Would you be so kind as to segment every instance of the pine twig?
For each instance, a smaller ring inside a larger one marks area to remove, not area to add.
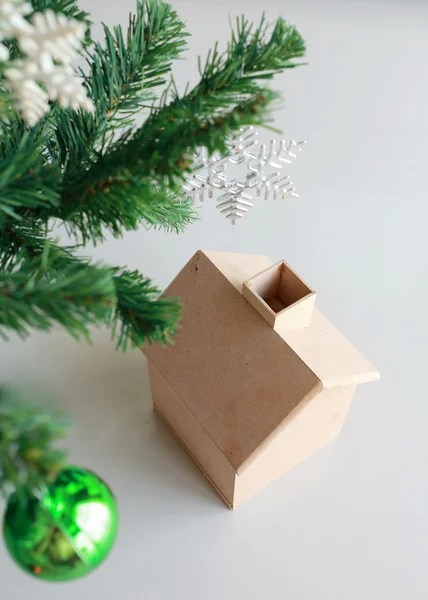
[[[147,343],[159,342],[165,344],[171,343],[178,329],[178,323],[181,311],[181,306],[177,298],[160,297],[160,292],[149,280],[136,271],[116,270],[114,280],[117,297],[117,303],[116,310],[111,314],[110,325],[112,327],[113,335],[117,340],[117,347],[126,350],[129,345],[140,347]]]
[[[56,448],[56,443],[67,434],[69,427],[69,421],[62,413],[51,411],[30,401],[26,393],[3,386],[0,389],[0,491],[5,497],[19,487],[25,486],[30,489],[34,489],[56,475],[65,463],[66,453]]]
[[[56,217],[66,222],[70,232],[84,243],[90,240],[94,243],[104,239],[106,229],[116,237],[122,236],[123,231],[135,230],[144,222],[154,226],[177,232],[183,231],[185,226],[195,220],[196,216],[191,201],[154,182],[149,178],[145,179],[138,175],[134,175],[127,168],[120,171],[112,169],[108,171],[100,173],[97,181],[92,177],[75,186],[74,191],[62,197],[62,202],[54,213]]]
[[[71,260],[65,261],[63,251],[49,242],[43,244],[42,251],[34,250],[32,259],[28,259],[28,248],[22,251],[15,262],[10,265],[8,270],[0,273],[0,335],[7,339],[7,331],[14,331],[22,337],[26,337],[32,328],[44,331],[50,330],[55,324],[59,324],[77,339],[89,339],[89,326],[106,318],[115,305],[115,294],[110,270]]]
[[[155,0],[145,0],[138,3],[136,14],[130,16],[127,32],[123,35],[121,27],[114,27],[112,31],[104,25],[104,44],[97,42],[87,52],[88,74],[81,68],[80,73],[84,79],[87,90],[95,101],[96,110],[95,114],[81,113],[70,118],[70,111],[61,109],[57,107],[55,117],[52,121],[54,135],[50,144],[50,152],[66,167],[67,175],[72,182],[77,171],[96,158],[98,153],[104,148],[108,148],[113,142],[115,130],[134,125],[134,114],[146,106],[150,106],[155,98],[153,88],[165,82],[164,76],[170,71],[172,62],[186,49],[184,24],[168,4]]]
[[[127,136],[95,161],[85,175],[89,185],[104,181],[108,173],[113,177],[125,166],[142,176],[154,179],[178,191],[192,163],[192,152],[204,144],[210,152],[225,149],[224,138],[245,125],[260,125],[266,122],[269,105],[279,96],[259,83],[271,78],[277,73],[297,65],[293,60],[303,55],[305,48],[303,40],[294,27],[279,19],[271,29],[263,20],[255,31],[243,18],[233,35],[226,52],[221,54],[217,47],[209,54],[205,65],[201,70],[201,82],[183,97],[179,97],[177,93],[171,102],[153,110],[150,116],[131,137]]]
[[[180,305],[177,299],[160,297],[160,292],[150,280],[136,271],[91,264],[75,256],[72,249],[60,248],[51,242],[42,241],[38,246],[23,246],[15,267],[4,273],[0,273],[0,334],[5,338],[9,329],[24,337],[34,328],[45,331],[57,324],[62,325],[74,338],[90,340],[90,326],[106,323],[112,330],[112,336],[117,339],[117,347],[125,350],[130,346],[134,347],[153,342],[169,343],[177,330],[180,313]]]
[[[45,165],[37,146],[30,138],[29,134],[25,133],[21,138],[17,147],[9,149],[9,154],[0,159],[0,225],[5,222],[5,217],[10,217],[15,220],[22,220],[22,209],[52,208],[59,204],[60,194],[60,171],[53,165]]]

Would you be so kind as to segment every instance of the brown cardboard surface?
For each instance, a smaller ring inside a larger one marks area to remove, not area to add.
[[[320,379],[325,387],[353,385],[373,381],[379,379],[379,372],[314,306],[309,326],[301,329],[279,328],[277,332],[284,340],[302,359],[307,365]],[[220,265],[223,273],[239,289],[239,278],[243,283],[259,272],[275,264],[266,257],[257,255],[245,255],[232,253],[208,252],[207,256]],[[248,276],[252,257],[254,268],[252,275]]]
[[[318,376],[326,388],[364,383],[378,380],[380,376],[378,371],[315,307],[313,310],[311,322],[309,326],[300,330],[278,329],[277,332],[286,342]]]
[[[163,347],[156,345],[144,349],[145,353],[187,409],[236,470],[241,466],[304,398],[311,394],[315,395],[321,387],[320,381],[312,371],[253,308],[204,253],[198,251],[168,288],[164,294],[180,297],[184,305],[182,328],[173,346]]]
[[[233,508],[237,507],[322,447],[340,433],[351,403],[356,386],[351,386],[323,390],[315,397],[295,409],[255,457],[249,460],[236,477]]]
[[[309,397],[301,402],[284,421],[236,473],[226,458],[213,443],[174,393],[154,366],[149,362],[149,371],[154,407],[156,411],[188,453],[224,502],[230,508],[237,508],[272,482],[334,438],[341,432],[356,386],[321,390],[315,397]]]
[[[227,505],[232,507],[235,479],[235,471],[222,453],[208,437],[200,426],[171,389],[157,370],[149,360],[148,367],[154,408],[184,447]]]
[[[272,261],[267,257],[263,255],[257,255],[238,253],[233,253],[214,251],[207,251],[203,250],[204,254],[208,257],[240,293],[243,281],[248,280],[257,273],[272,265]]]

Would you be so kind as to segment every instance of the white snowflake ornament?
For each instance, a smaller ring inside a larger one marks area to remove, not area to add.
[[[282,171],[285,165],[289,165],[302,149],[305,142],[272,141],[268,144],[260,144],[258,139],[259,133],[254,127],[240,129],[238,136],[227,140],[228,151],[226,155],[215,154],[209,158],[206,149],[202,149],[195,153],[195,162],[193,175],[187,179],[184,190],[190,197],[202,201],[206,198],[216,198],[218,210],[234,223],[254,206],[253,195],[264,196],[265,200],[298,196],[289,175],[284,175]]]
[[[85,25],[74,19],[68,19],[62,14],[57,14],[53,11],[48,9],[42,13],[35,13],[31,20],[32,27],[24,32],[19,37],[19,43],[21,50],[29,56],[35,62],[39,64],[44,72],[48,72],[53,70],[55,60],[64,65],[69,64],[77,57],[83,41],[85,33]]]
[[[0,36],[0,62],[6,62],[9,58],[9,52],[7,48],[1,41],[2,38]]]
[[[30,3],[22,0],[0,0],[0,32],[2,36],[2,39],[7,39],[14,38],[24,31],[30,29],[29,22],[24,17],[32,13],[33,9]]]
[[[49,111],[49,95],[35,81],[39,79],[40,71],[35,63],[20,61],[15,61],[14,66],[5,70],[5,75],[12,90],[16,98],[16,106],[24,119],[28,125],[33,126]]]
[[[92,113],[95,107],[92,100],[88,97],[81,78],[76,76],[70,64],[78,56],[85,34],[85,25],[74,19],[70,19],[49,9],[42,12],[33,14],[30,21],[24,18],[33,11],[30,4],[21,0],[0,0],[0,41],[7,38],[16,38],[21,51],[26,55],[25,59],[12,63],[5,71],[7,85],[15,96],[17,108],[28,125],[33,126],[50,110],[49,101],[57,100],[61,106],[75,110],[84,110]],[[6,62],[8,58],[7,48],[0,43],[0,60]]]
[[[0,61],[5,62],[9,59],[9,52],[7,48],[2,42],[6,39],[17,37],[21,32],[26,30],[30,27],[28,22],[24,17],[34,11],[33,10],[31,4],[21,0],[0,0]]]

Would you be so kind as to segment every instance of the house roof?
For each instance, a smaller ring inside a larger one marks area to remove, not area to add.
[[[321,388],[348,385],[378,379],[378,373],[328,321],[315,308],[310,327],[297,330],[273,330],[241,294],[242,282],[273,263],[267,257],[261,256],[198,251],[165,291],[166,295],[180,297],[183,304],[182,328],[174,345],[166,347],[156,345],[143,349],[146,355],[193,416],[237,471],[277,429],[289,414],[301,403],[317,394]]]
[[[315,307],[309,328],[275,330],[284,340],[304,361],[319,378],[325,388],[348,385],[352,385],[379,380],[379,372],[370,363]],[[237,290],[241,291],[242,283],[274,263],[266,256],[219,252],[205,252],[206,256],[210,259]]]

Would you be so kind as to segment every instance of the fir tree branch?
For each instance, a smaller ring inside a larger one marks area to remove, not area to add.
[[[97,267],[78,261],[64,261],[64,252],[47,241],[43,247],[43,251],[39,253],[35,249],[33,258],[28,260],[28,248],[18,256],[15,264],[9,266],[9,270],[0,273],[0,335],[7,339],[7,330],[13,330],[23,337],[27,336],[32,328],[47,331],[58,323],[77,339],[89,339],[89,326],[106,318],[115,304],[115,294],[110,269]]]
[[[64,177],[72,181],[76,175],[85,171],[99,154],[98,143],[106,132],[105,120],[86,112],[78,112],[62,108],[56,103],[52,108],[45,121],[46,137],[45,143],[49,160],[60,163],[64,172]]]
[[[260,24],[257,28],[243,17],[237,20],[236,31],[232,31],[232,37],[226,52],[222,54],[218,52],[217,46],[208,55],[204,68],[200,68],[201,81],[192,92],[196,95],[201,89],[204,93],[208,90],[216,91],[238,80],[245,81],[250,81],[254,79],[272,79],[274,75],[288,68],[299,66],[294,60],[304,55],[306,48],[303,39],[293,24],[288,23],[281,17],[277,19],[273,25],[267,22],[263,14]]]
[[[256,30],[242,18],[225,53],[221,55],[217,48],[208,56],[205,66],[201,71],[201,82],[192,90],[180,98],[176,93],[172,102],[152,111],[149,117],[131,138],[125,138],[101,156],[85,174],[89,186],[103,182],[108,175],[113,176],[125,166],[144,177],[154,178],[178,191],[192,163],[192,152],[203,144],[211,152],[225,150],[225,137],[245,125],[259,125],[266,122],[268,105],[278,96],[259,83],[288,68],[296,66],[293,60],[303,55],[305,48],[303,40],[294,27],[279,19],[272,28],[263,19]]]
[[[37,146],[30,137],[29,133],[23,133],[19,143],[15,148],[11,148],[9,153],[0,160],[0,229],[8,217],[21,221],[23,209],[51,208],[59,204],[60,193],[60,170],[53,165],[46,165]]]
[[[220,140],[243,125],[260,124],[266,116],[267,105],[278,96],[259,84],[259,80],[271,79],[275,74],[298,65],[293,60],[304,55],[305,45],[296,28],[279,18],[272,28],[263,17],[259,26],[255,29],[244,18],[240,20],[225,53],[219,53],[217,45],[208,56],[204,67],[201,71],[201,82],[181,99],[177,94],[171,103],[155,110],[127,144],[127,159],[131,155],[141,159],[146,166],[150,160],[152,169],[164,168],[167,164],[169,182],[172,183],[175,177],[181,180],[179,155],[184,162],[199,145],[206,145],[210,153],[215,150],[225,151],[225,146]],[[193,126],[187,129],[181,118],[190,118]],[[158,166],[154,167],[153,156],[156,156]],[[220,123],[221,129],[220,136],[218,129]],[[235,110],[237,115],[233,118]]]
[[[184,25],[170,5],[158,0],[144,0],[138,3],[136,15],[130,15],[128,30],[124,39],[121,27],[115,27],[112,32],[104,25],[105,45],[97,43],[88,58],[91,73],[85,77],[88,89],[92,91],[93,95],[102,100],[97,106],[112,124],[118,117],[122,128],[124,123],[119,113],[124,112],[127,117],[156,98],[149,89],[165,83],[164,75],[170,72],[172,63],[186,47]]]
[[[224,108],[213,95],[189,97],[175,100],[162,115],[162,119],[167,117],[168,127],[161,137],[159,133],[162,121],[157,119],[144,126],[148,140],[137,155],[137,145],[135,138],[111,155],[107,168],[111,171],[120,156],[128,160],[128,164],[136,163],[136,167],[144,177],[157,178],[164,181],[173,190],[180,190],[186,174],[193,169],[193,152],[200,147],[205,147],[210,155],[215,152],[227,153],[226,141],[229,135],[241,127],[250,125],[259,126],[266,125],[269,120],[269,109],[272,102],[278,98],[278,94],[253,84],[252,88],[253,94],[242,101],[224,102]]]
[[[107,323],[112,329],[112,335],[117,338],[117,347],[125,350],[131,345],[132,347],[154,342],[169,343],[177,331],[181,307],[177,299],[160,296],[160,292],[150,280],[136,271],[98,265],[94,266],[74,255],[73,249],[56,247],[51,241],[41,240],[33,246],[23,245],[16,265],[0,275],[0,334],[5,338],[8,329],[15,331],[23,337],[29,334],[31,328],[48,330],[58,323],[77,339],[89,339],[89,325]]]
[[[66,457],[66,452],[56,449],[56,443],[67,434],[69,427],[68,419],[61,413],[47,410],[43,407],[34,403],[34,398],[30,401],[25,393],[3,386],[0,389],[0,491],[6,496],[19,486],[26,486],[30,489],[34,489],[56,475],[64,465]]]
[[[25,261],[30,260],[41,253],[46,240],[46,236],[48,232],[46,223],[31,218],[27,218],[20,221],[15,221],[7,223],[1,232],[0,259],[0,270],[11,272],[17,266],[17,260]]]
[[[186,47],[184,25],[169,5],[160,0],[145,0],[138,2],[136,14],[130,15],[128,28],[125,37],[120,26],[114,27],[112,31],[104,25],[104,44],[97,43],[87,52],[88,74],[80,70],[89,94],[95,100],[96,114],[80,113],[76,116],[69,111],[56,106],[56,113],[51,120],[54,134],[49,147],[52,155],[58,158],[66,168],[71,179],[77,170],[81,171],[87,163],[97,158],[98,153],[112,144],[115,129],[133,125],[133,115],[144,107],[149,107],[155,98],[152,88],[165,83],[164,75],[170,71],[173,60],[179,57]]]
[[[29,134],[24,122],[16,111],[13,111],[6,119],[2,113],[0,120],[0,159],[3,160],[8,158],[11,153],[15,153],[17,148],[20,144],[23,136],[28,136]],[[30,133],[32,142],[34,145],[34,130]],[[8,94],[9,99],[10,101],[10,94]]]
[[[147,343],[160,342],[165,344],[171,342],[177,332],[181,306],[177,299],[166,297],[159,297],[160,293],[158,289],[154,287],[151,281],[136,271],[126,271],[116,271],[114,278],[117,297],[117,303],[116,310],[112,313],[109,325],[113,328],[113,334],[117,339],[117,347],[126,350],[129,345],[140,347]]]
[[[182,231],[186,225],[195,220],[196,216],[190,201],[172,192],[167,188],[124,169],[120,172],[112,171],[113,175],[102,174],[97,183],[92,177],[89,184],[85,179],[80,185],[76,183],[73,192],[63,196],[60,206],[56,208],[54,215],[65,222],[70,232],[84,243],[90,240],[94,243],[104,239],[106,229],[116,237],[121,236],[124,231],[135,230],[144,222],[151,225],[178,232]]]

